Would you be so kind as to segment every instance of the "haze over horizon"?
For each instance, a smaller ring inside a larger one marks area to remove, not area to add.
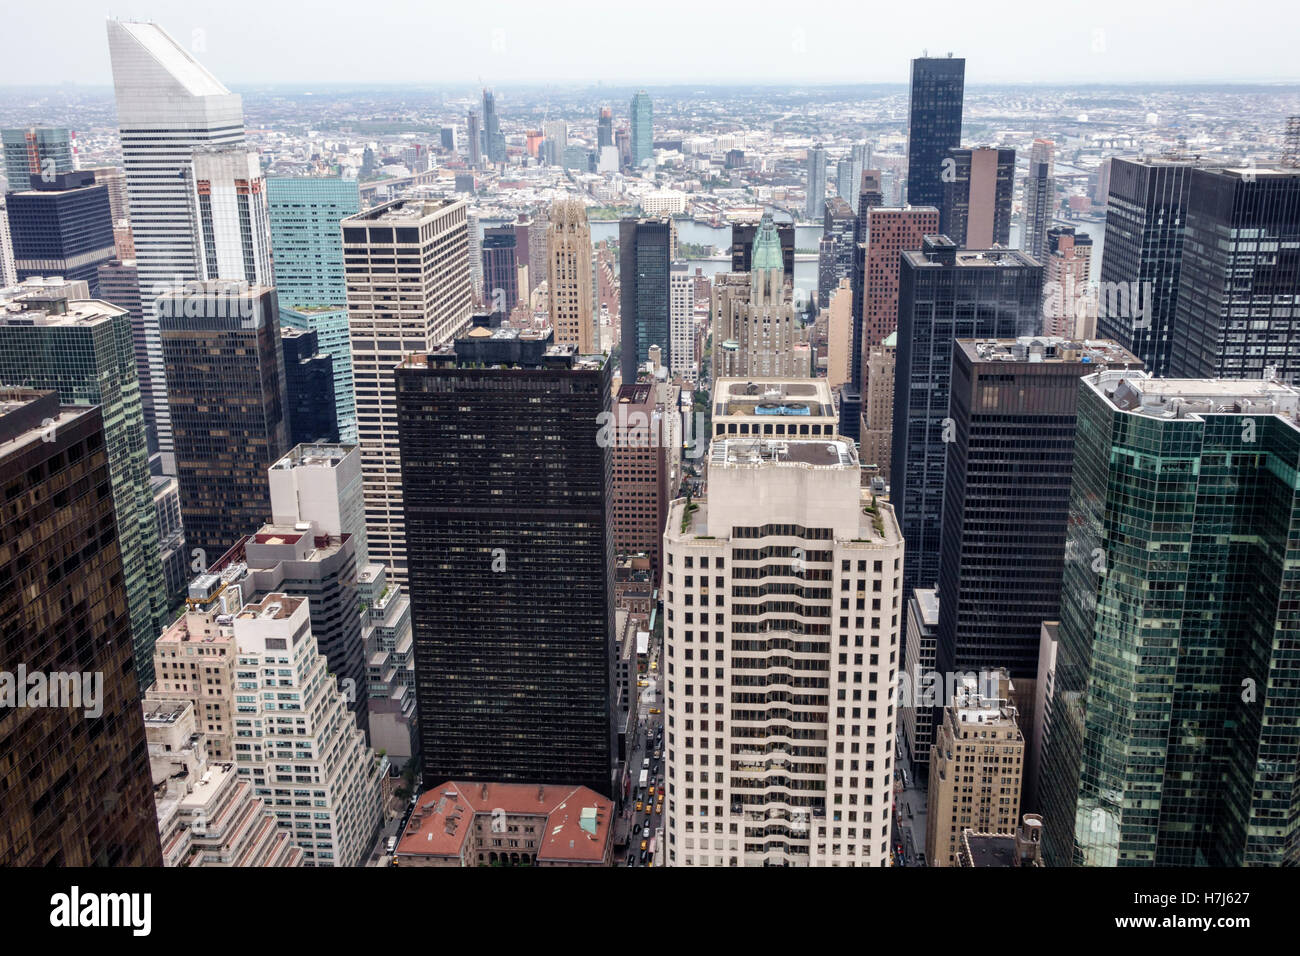
[[[908,60],[923,53],[966,57],[968,84],[1267,83],[1300,81],[1291,42],[1300,27],[1300,6],[1252,0],[1235,4],[1227,17],[1221,4],[1192,0],[1178,7],[1107,0],[1038,5],[1030,18],[1027,7],[973,8],[966,3],[940,2],[917,8],[846,7],[824,0],[795,5],[758,0],[738,11],[674,2],[626,10],[587,0],[561,5],[495,3],[430,9],[412,0],[374,0],[363,13],[334,0],[267,5],[241,0],[218,3],[120,2],[108,11],[101,4],[68,0],[54,19],[45,7],[18,5],[5,14],[10,34],[25,40],[9,46],[0,67],[0,86],[111,85],[104,18],[149,19],[161,24],[229,87],[422,84],[426,86],[587,84],[665,86],[699,84],[795,84],[807,86],[906,82]],[[412,38],[405,46],[378,38],[382,33]],[[376,39],[369,39],[365,25],[374,24]]]

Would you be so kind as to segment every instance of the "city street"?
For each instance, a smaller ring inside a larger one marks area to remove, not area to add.
[[[648,853],[649,842],[662,824],[662,814],[654,811],[663,799],[663,776],[664,766],[663,743],[659,739],[663,726],[663,714],[649,714],[651,708],[663,710],[661,669],[649,669],[648,665],[638,679],[647,681],[648,686],[640,689],[639,711],[640,721],[636,741],[630,749],[627,767],[631,782],[629,795],[624,802],[615,841],[615,866],[644,866],[649,862]],[[650,761],[646,792],[641,791],[638,784],[646,756]],[[660,645],[651,643],[649,661],[660,660]],[[655,796],[646,804],[649,787],[655,787]],[[644,840],[647,850],[647,859],[642,861],[642,844]],[[638,800],[642,801],[641,812],[634,809]],[[657,749],[660,757],[654,757]]]
[[[926,866],[924,858],[927,798],[924,779],[919,781],[900,740],[896,747],[896,758],[894,808],[891,851],[894,857],[894,864],[900,866]]]

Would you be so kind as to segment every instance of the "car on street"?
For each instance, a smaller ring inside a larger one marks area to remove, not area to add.
[[[663,807],[662,803],[657,803],[655,809],[655,815],[662,815]]]
[[[633,828],[633,835],[635,836],[639,835],[641,827],[641,823],[636,823]]]
[[[637,800],[635,804],[635,809],[637,812],[641,812],[643,808],[643,801]]]
[[[643,859],[644,857],[644,853],[648,846],[648,840],[643,839],[641,842],[640,847],[643,853]]]
[[[662,713],[662,709],[655,707],[657,708],[650,708],[649,713],[652,715],[658,715]]]

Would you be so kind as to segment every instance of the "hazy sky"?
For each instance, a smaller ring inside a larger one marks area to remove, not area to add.
[[[192,2],[115,0],[113,7],[85,0],[37,3],[14,0],[5,4],[0,85],[74,82],[101,85],[112,83],[103,20],[110,16],[158,21],[230,87],[275,83],[412,83],[433,84],[588,82],[648,85],[740,81],[793,83],[906,82],[908,60],[924,50],[967,57],[967,82],[1300,81],[1300,58],[1293,47],[1300,30],[1300,4],[1292,0],[895,0],[701,0],[639,0],[496,2],[492,0],[228,0]]]

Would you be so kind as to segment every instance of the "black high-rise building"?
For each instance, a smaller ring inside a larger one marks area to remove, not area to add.
[[[1141,359],[1152,376],[1163,377],[1169,374],[1173,344],[1172,331],[1182,263],[1189,189],[1196,164],[1190,160],[1132,159],[1111,158],[1105,237],[1100,273],[1100,289],[1107,290],[1098,306],[1097,335],[1116,341]]]
[[[274,289],[221,280],[186,284],[183,288],[162,293],[156,300],[178,471],[178,484],[188,548],[203,548],[205,564],[213,563],[243,537],[259,528],[271,514],[267,471],[290,448],[285,373]]]
[[[60,406],[56,392],[0,388],[0,472],[4,477],[4,507],[0,519],[0,661],[15,697],[0,705],[0,809],[0,867],[162,866],[140,695],[137,682],[104,428],[99,407]],[[44,676],[48,694],[36,706],[33,677]]]
[[[750,272],[753,243],[758,232],[759,222],[732,223],[731,272]],[[795,224],[791,222],[777,222],[776,227],[782,250],[783,269],[787,276],[793,276],[795,258]]]
[[[850,381],[841,389],[839,432],[857,443],[861,436],[864,336],[863,325],[865,316],[866,248],[870,209],[883,205],[883,190],[880,170],[867,170],[863,172],[858,199],[851,249],[852,261],[850,273],[852,292],[852,348]]]
[[[335,398],[333,356],[318,352],[318,337],[315,331],[281,326],[281,341],[283,349],[289,422],[290,446],[305,443],[338,442],[338,424]]]
[[[1300,293],[1300,168],[1235,168],[1231,169],[1195,169],[1191,171],[1182,262],[1177,287],[1169,376],[1185,378],[1262,378],[1271,367],[1282,382],[1300,383],[1300,331],[1292,314]]]
[[[671,368],[670,303],[670,271],[676,244],[673,222],[669,217],[636,219],[626,218],[620,221],[620,277],[621,367],[622,381],[628,385],[636,382],[638,369],[649,360],[649,346],[660,345],[662,364]]]
[[[518,280],[517,236],[513,225],[486,228],[481,242],[481,252],[483,264],[484,287],[490,308],[508,316],[518,303],[520,295]]]
[[[38,176],[31,177],[31,188],[9,194],[6,198],[17,278],[21,280],[34,276],[60,276],[69,280],[83,280],[88,283],[92,298],[100,295],[98,268],[115,257],[113,225],[108,186],[96,185],[93,171],[57,173],[49,182]]]
[[[961,338],[1012,338],[1038,334],[1041,328],[1042,265],[1017,250],[958,250],[950,238],[926,237],[921,251],[901,253],[892,450],[891,497],[907,543],[903,581],[906,601],[915,588],[934,588],[938,575],[947,444],[955,438],[955,427],[950,417],[949,400],[954,340]]]
[[[584,785],[609,796],[615,771],[612,462],[610,442],[600,441],[602,416],[611,406],[612,366],[603,356],[581,356],[573,345],[552,345],[552,333],[479,328],[434,353],[408,358],[395,370],[424,782],[429,787],[449,779]]]
[[[612,123],[612,110],[608,107],[603,107],[599,114],[597,131],[598,137],[597,150],[605,147],[614,145],[614,135]]]
[[[918,58],[911,61],[911,80],[909,93],[908,158],[907,203],[914,206],[934,206],[941,209],[944,200],[943,169],[950,150],[961,145],[965,58]]]
[[[1017,340],[958,339],[953,342],[949,409],[951,441],[947,442],[938,582],[939,608],[935,666],[940,673],[1006,668],[1012,678],[1036,679],[1042,622],[1058,619],[1080,378],[1104,366],[1110,370],[1142,368],[1139,359],[1112,342],[1069,343],[1060,339],[1024,338]]]

